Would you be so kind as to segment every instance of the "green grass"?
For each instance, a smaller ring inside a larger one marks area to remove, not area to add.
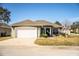
[[[53,39],[46,38],[42,38],[36,39],[35,44],[42,45],[56,45],[57,46],[61,45],[68,46],[79,46],[79,36],[75,37],[67,37],[67,38],[62,36],[58,36],[56,37],[52,37]]]

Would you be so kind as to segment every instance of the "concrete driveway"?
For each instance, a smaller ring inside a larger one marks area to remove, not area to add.
[[[34,44],[33,41],[35,41],[31,39],[31,42],[30,39],[26,39],[14,38],[15,39],[10,39],[2,41],[0,41],[0,55],[3,56],[79,56],[79,46],[39,46]]]
[[[34,43],[35,39],[31,38],[11,38],[13,39],[3,40],[5,41],[0,41],[0,45],[23,45],[32,46],[36,46]]]

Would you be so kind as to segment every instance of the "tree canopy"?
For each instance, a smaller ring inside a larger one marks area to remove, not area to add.
[[[59,21],[56,21],[55,24],[62,25]]]
[[[8,23],[9,23],[11,19],[10,18],[10,13],[11,13],[8,9],[1,7],[0,8],[0,20],[5,22]]]

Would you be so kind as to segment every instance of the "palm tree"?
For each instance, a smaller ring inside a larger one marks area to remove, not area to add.
[[[10,14],[11,12],[9,10],[2,7],[0,7],[0,20],[5,22],[8,23],[9,23],[10,19]]]

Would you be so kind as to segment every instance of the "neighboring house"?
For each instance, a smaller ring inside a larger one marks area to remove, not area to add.
[[[79,34],[79,21],[75,22],[73,22],[73,24],[71,26],[71,33]]]
[[[79,34],[79,28],[73,28],[72,30],[71,28],[71,33]]]
[[[45,20],[41,20],[33,21],[29,20],[25,20],[20,22],[19,22],[12,25],[12,37],[23,38],[37,38],[42,36],[42,34],[45,34],[49,37],[53,36],[54,34],[58,34],[59,32],[58,31],[63,27],[56,24],[54,24]]]
[[[3,36],[10,36],[11,34],[11,27],[8,25],[4,23],[0,22],[0,37]]]

